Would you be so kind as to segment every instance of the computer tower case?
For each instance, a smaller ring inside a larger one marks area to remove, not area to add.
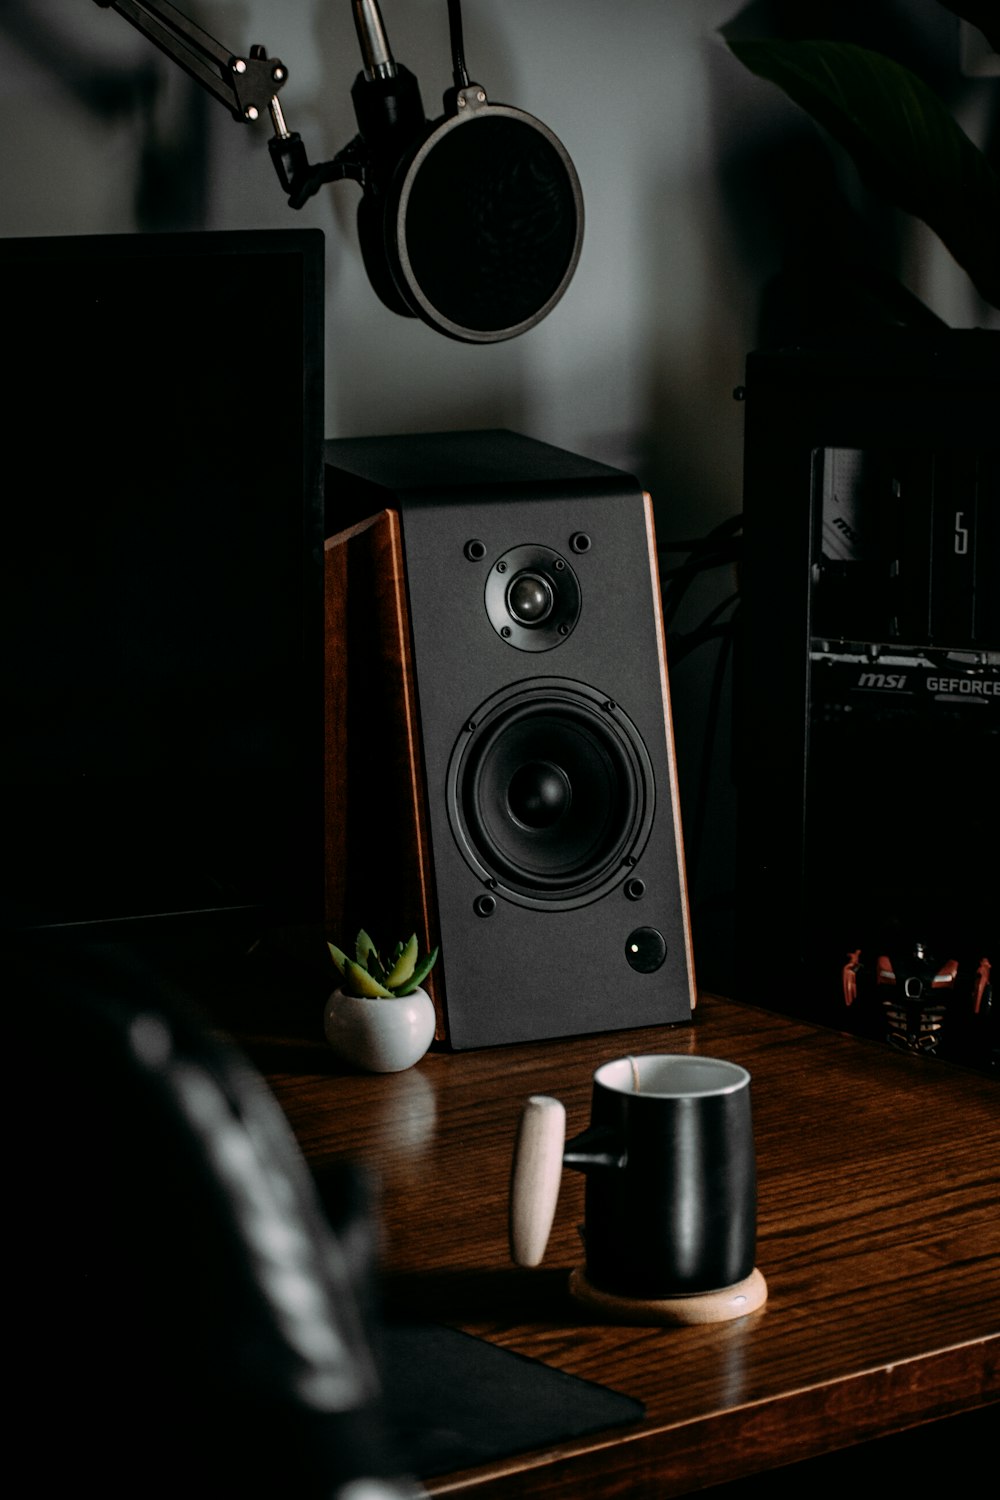
[[[738,780],[738,956],[740,997],[885,1040],[899,1049],[996,1070],[998,1038],[994,977],[1000,972],[1000,881],[997,864],[1000,811],[1000,332],[946,330],[931,338],[897,334],[872,341],[755,351],[747,360],[745,391],[744,557],[734,746]]]

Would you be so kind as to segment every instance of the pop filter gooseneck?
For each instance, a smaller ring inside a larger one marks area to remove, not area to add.
[[[362,251],[369,278],[380,299],[394,311],[419,318],[449,337],[481,344],[508,339],[538,324],[563,295],[579,261],[583,231],[583,202],[578,177],[564,146],[544,124],[521,110],[489,102],[483,87],[467,78],[462,50],[460,13],[454,0],[450,4],[455,84],[444,96],[444,116],[429,124],[424,118],[416,79],[393,60],[375,0],[356,0],[355,15],[365,66],[351,91],[368,160],[358,219]]]

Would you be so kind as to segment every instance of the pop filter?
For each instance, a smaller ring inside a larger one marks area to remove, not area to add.
[[[445,95],[443,116],[432,123],[425,120],[416,79],[392,59],[376,4],[369,0],[355,8],[366,69],[351,89],[360,128],[364,194],[357,212],[361,247],[370,281],[382,301],[396,312],[418,317],[445,335],[467,342],[484,343],[508,339],[536,325],[565,292],[580,257],[584,214],[579,179],[564,147],[551,130],[529,114],[505,105],[490,104],[482,86],[467,79],[462,58],[457,7],[451,7],[456,83]]]
[[[576,268],[582,243],[583,203],[578,178],[565,148],[547,127],[528,114],[508,106],[489,104],[482,88],[474,85],[458,91],[455,113],[442,119],[396,174],[386,216],[386,250],[395,285],[415,314],[443,333],[471,343],[508,339],[536,325],[562,296]]]

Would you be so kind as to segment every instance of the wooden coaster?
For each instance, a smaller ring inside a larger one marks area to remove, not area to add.
[[[600,1312],[613,1321],[625,1324],[678,1326],[715,1323],[739,1318],[760,1309],[767,1300],[767,1284],[761,1272],[756,1267],[747,1278],[729,1287],[710,1292],[660,1299],[630,1298],[598,1289],[589,1282],[582,1268],[578,1267],[571,1272],[569,1286],[570,1294],[582,1304]]]

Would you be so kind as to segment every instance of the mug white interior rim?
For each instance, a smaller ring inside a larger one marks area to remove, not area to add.
[[[594,1074],[595,1082],[615,1092],[659,1098],[687,1098],[725,1095],[737,1092],[749,1084],[751,1075],[744,1067],[728,1061],[703,1056],[660,1054],[621,1057],[603,1064]]]

